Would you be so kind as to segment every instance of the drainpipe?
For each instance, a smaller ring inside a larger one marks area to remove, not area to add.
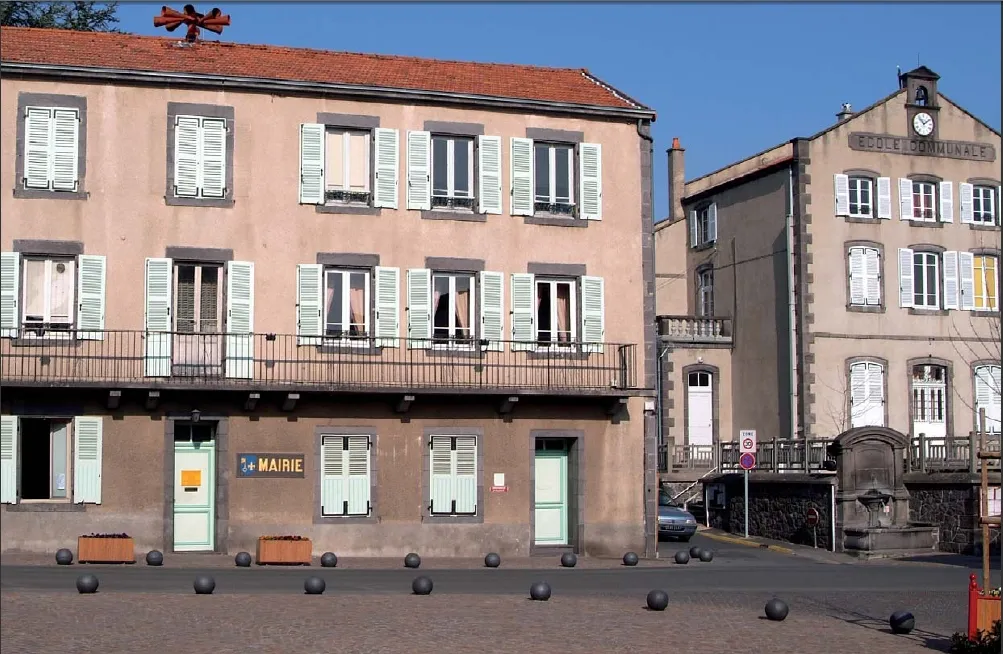
[[[798,374],[797,351],[796,301],[795,282],[794,227],[793,221],[794,215],[794,171],[792,166],[789,170],[788,193],[788,209],[785,222],[787,241],[787,271],[789,292],[788,294],[789,333],[790,377],[790,438],[796,438],[798,431],[798,399],[797,382]]]
[[[655,456],[656,468],[653,482],[654,516],[649,511],[649,499],[648,495],[652,490],[648,485],[648,479],[644,480],[642,487],[642,504],[644,508],[645,552],[645,558],[651,558],[657,555],[658,550],[657,505],[657,499],[659,490],[659,477],[657,469],[657,443]],[[653,137],[644,132],[645,119],[637,118],[636,130],[639,137],[648,143],[648,164],[650,172],[649,179],[649,186],[647,190],[652,223],[654,218],[653,161]],[[654,260],[654,242],[651,246],[652,254],[652,262],[651,279],[644,279],[646,302],[649,289],[651,293],[655,293],[654,278],[656,268]],[[645,368],[651,355],[656,355],[656,376],[658,368],[657,361],[659,353],[658,348],[657,329],[656,325],[645,325],[644,330],[656,330],[655,352],[645,352]],[[652,542],[649,542],[648,533],[650,527]],[[654,239],[653,230],[647,237]],[[647,472],[647,467],[643,466],[645,477]],[[656,409],[660,409],[658,402],[656,402]],[[647,124],[650,131],[650,120]],[[648,224],[643,226],[648,229]]]
[[[833,483],[830,484],[830,500],[831,531],[830,535],[831,551],[836,553],[836,501],[835,497],[836,491],[836,485]]]

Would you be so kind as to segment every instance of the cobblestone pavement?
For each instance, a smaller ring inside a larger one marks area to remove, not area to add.
[[[90,654],[177,652],[184,654],[274,653],[415,653],[503,653],[527,651],[593,654],[685,651],[691,654],[722,654],[732,650],[748,654],[854,654],[872,652],[909,654],[945,650],[946,640],[940,635],[924,632],[894,637],[882,623],[852,615],[832,616],[820,602],[791,597],[792,612],[785,622],[775,623],[762,619],[763,596],[709,593],[674,598],[667,612],[645,611],[643,597],[555,597],[545,603],[528,601],[525,597],[447,594],[417,597],[406,594],[308,596],[265,594],[196,596],[192,594],[99,593],[95,595],[46,592],[4,592],[0,594],[0,613],[3,619],[0,648],[4,654]]]

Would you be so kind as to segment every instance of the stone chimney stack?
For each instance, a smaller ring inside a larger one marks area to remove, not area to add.
[[[840,112],[836,114],[837,120],[839,123],[849,118],[854,115],[851,104],[849,103],[843,103],[842,107]]]
[[[681,146],[679,138],[674,136],[671,148],[667,150],[668,155],[669,209],[669,218],[672,222],[685,218],[682,206],[682,199],[684,195],[685,173],[684,150]]]

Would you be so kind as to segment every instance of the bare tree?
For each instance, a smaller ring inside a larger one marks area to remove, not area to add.
[[[950,341],[958,356],[968,364],[966,367],[971,370],[976,368],[981,364],[1001,365],[1001,334],[1001,324],[999,313],[981,315],[977,312],[970,312],[964,324],[966,329],[960,329],[956,318],[952,318],[951,330],[953,335]],[[952,384],[956,398],[976,416],[978,408],[972,398],[967,398],[960,393],[957,384]],[[988,385],[994,395],[1000,396],[1002,391],[999,379],[989,375],[982,375],[980,380]],[[953,316],[959,312],[952,312]],[[973,428],[975,423],[973,418]]]
[[[837,375],[836,387],[821,380],[818,382],[832,392],[824,402],[824,411],[835,430],[834,436],[841,434],[849,429],[851,422],[848,408],[850,403],[849,384],[844,375]]]

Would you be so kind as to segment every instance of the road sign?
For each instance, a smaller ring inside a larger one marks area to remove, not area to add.
[[[740,430],[740,453],[755,453],[757,448],[757,436],[755,430]]]
[[[748,471],[755,467],[756,463],[756,457],[754,453],[749,452],[745,452],[740,455],[739,464],[742,469]]]
[[[819,523],[820,519],[820,515],[817,509],[813,508],[809,508],[806,513],[806,518],[808,526],[814,527]]]

